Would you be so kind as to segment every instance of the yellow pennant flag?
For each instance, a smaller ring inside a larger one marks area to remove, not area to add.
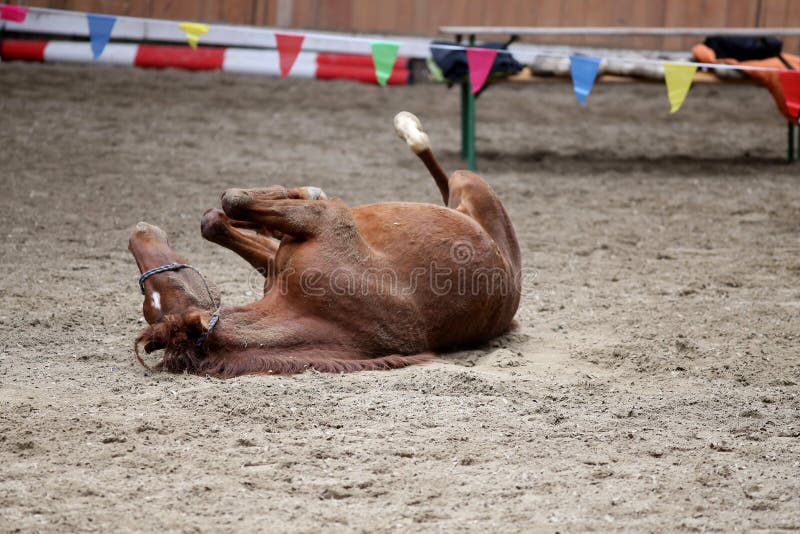
[[[201,35],[207,34],[209,30],[208,26],[204,24],[187,22],[183,22],[179,24],[179,28],[185,33],[189,44],[194,49],[196,49]]]
[[[697,66],[689,64],[664,63],[664,72],[669,101],[671,105],[670,113],[674,113],[678,111],[685,100],[692,83]]]

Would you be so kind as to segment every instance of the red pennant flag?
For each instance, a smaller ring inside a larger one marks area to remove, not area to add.
[[[779,73],[779,79],[784,94],[785,102],[789,112],[797,123],[798,117],[798,112],[800,112],[800,71],[781,70]]]
[[[29,8],[21,6],[13,5],[0,5],[0,19],[7,20],[20,23],[24,21],[26,17],[28,9]]]
[[[282,78],[287,77],[301,49],[304,39],[303,35],[294,34],[276,33],[275,35],[276,43],[279,54],[280,69]]]
[[[490,72],[495,58],[497,54],[497,50],[480,48],[467,48],[467,59],[469,72],[469,76],[472,87],[472,94],[476,93],[482,88],[486,81]]]

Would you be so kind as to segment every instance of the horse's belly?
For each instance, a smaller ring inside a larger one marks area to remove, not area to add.
[[[496,247],[490,237],[474,219],[454,210],[430,204],[408,203],[385,203],[354,207],[352,211],[359,233],[375,252],[383,255],[391,262],[398,261],[402,264],[434,261],[447,262],[457,257],[463,264],[464,254],[468,254],[471,260],[477,255],[482,257]]]
[[[373,280],[379,289],[386,289],[381,285],[389,281],[396,285],[392,288],[414,302],[427,330],[432,344],[442,346],[479,341],[495,335],[509,326],[519,299],[517,281],[495,243],[475,220],[455,210],[426,204],[398,203],[385,203],[358,207],[352,209],[359,232],[372,249],[381,257]]]

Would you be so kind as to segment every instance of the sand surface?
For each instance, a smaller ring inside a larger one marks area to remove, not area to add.
[[[432,364],[390,372],[221,379],[147,373],[133,360],[132,341],[142,324],[136,267],[125,247],[133,224],[143,219],[166,229],[174,246],[218,283],[227,304],[258,299],[260,279],[239,257],[200,238],[199,217],[229,187],[317,185],[353,205],[388,200],[439,201],[432,179],[392,132],[391,118],[404,108],[420,115],[446,170],[459,168],[458,92],[433,85],[381,89],[356,83],[269,79],[235,75],[5,63],[0,68],[0,531],[316,531],[714,531],[800,529],[800,166],[785,165],[785,128],[766,91],[750,86],[695,86],[681,112],[670,117],[663,84],[602,84],[580,108],[566,83],[495,86],[478,100],[479,170],[501,195],[516,225],[527,275],[518,331],[474,350],[445,355]]]

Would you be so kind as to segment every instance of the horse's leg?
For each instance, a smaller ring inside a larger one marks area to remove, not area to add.
[[[281,200],[285,199],[306,200],[328,200],[327,196],[321,188],[312,186],[308,186],[289,188],[278,185],[263,188],[245,189],[249,194],[262,200]]]
[[[448,206],[473,218],[480,224],[493,239],[503,254],[510,262],[513,269],[518,272],[521,266],[521,255],[513,225],[503,205],[491,187],[479,176],[469,171],[461,170],[454,172],[448,179],[450,194]]]
[[[231,218],[260,226],[264,231],[289,236],[298,241],[316,236],[326,229],[339,230],[343,236],[348,233],[343,231],[349,226],[352,230],[348,235],[354,238],[357,234],[351,212],[340,200],[309,200],[288,198],[280,199],[271,198],[258,189],[228,189],[222,197],[223,212]]]
[[[480,176],[468,171],[457,171],[448,177],[442,169],[432,152],[428,136],[422,129],[421,123],[417,117],[408,112],[400,112],[395,116],[394,125],[397,133],[423,162],[431,173],[442,195],[445,205],[469,216],[477,221],[495,241],[511,264],[515,271],[519,270],[521,262],[519,248],[513,226],[502,204],[490,186]]]
[[[422,160],[434,179],[438,187],[443,198],[444,204],[447,205],[449,198],[449,188],[447,176],[435,157],[432,151],[428,135],[422,129],[421,121],[414,115],[408,112],[404,111],[397,114],[394,119],[394,125],[396,133],[406,142],[412,151]]]
[[[261,225],[252,222],[232,219],[219,209],[210,209],[205,212],[201,221],[201,232],[204,238],[231,250],[243,258],[266,277],[274,271],[274,256],[280,245],[280,232],[265,228]],[[248,190],[252,195],[258,198],[266,200],[294,199],[313,200],[324,200],[328,198],[320,188],[308,186],[288,189],[282,186],[273,186],[266,188]],[[236,229],[246,229],[256,231],[259,235],[247,234]]]
[[[201,233],[204,238],[236,253],[266,277],[274,271],[274,256],[280,244],[279,240],[261,235],[247,234],[236,229],[239,228],[256,230],[255,225],[242,221],[236,221],[229,218],[221,209],[210,209],[205,212],[201,221]]]

